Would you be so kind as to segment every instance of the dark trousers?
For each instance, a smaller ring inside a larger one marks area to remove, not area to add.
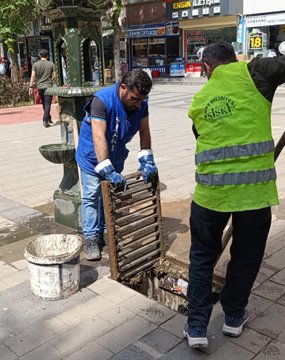
[[[232,215],[233,232],[232,241],[230,252],[231,257],[227,267],[226,281],[221,293],[220,301],[222,305],[224,313],[231,316],[243,316],[251,290],[259,270],[263,257],[268,234],[271,223],[271,208],[266,208],[255,210],[227,213],[213,211],[202,207],[192,202],[191,209],[190,224],[191,240],[189,274],[189,283],[187,297],[189,303],[188,314],[188,324],[191,326],[202,326],[207,327],[209,322],[213,306],[212,299],[212,281],[214,265],[218,256],[222,251],[222,246],[221,241],[224,229],[231,215]]]
[[[42,104],[44,112],[43,117],[43,122],[47,122],[51,121],[51,117],[50,113],[51,109],[52,96],[50,95],[46,95],[44,94],[46,89],[38,89],[39,95],[41,99]]]

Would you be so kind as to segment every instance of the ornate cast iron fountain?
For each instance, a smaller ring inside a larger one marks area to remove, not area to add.
[[[103,71],[104,67],[100,17],[113,2],[109,0],[37,0],[45,15],[50,17],[52,25],[54,51],[57,79],[57,85],[46,90],[46,94],[58,97],[60,127],[62,144],[55,144],[43,145],[40,149],[41,154],[48,160],[54,163],[62,163],[64,168],[63,178],[58,188],[54,193],[54,213],[56,222],[77,229],[81,229],[81,218],[80,211],[81,199],[79,177],[76,163],[74,158],[77,136],[84,113],[83,109],[88,99],[98,88],[91,86],[94,61],[98,61],[99,69],[99,85],[104,85]],[[66,70],[66,78],[63,74]]]

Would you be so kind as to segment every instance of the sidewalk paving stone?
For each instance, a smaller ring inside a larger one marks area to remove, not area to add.
[[[284,360],[285,356],[285,345],[276,341],[272,341],[268,346],[263,349],[262,350],[254,359],[255,360]]]
[[[281,285],[269,280],[270,281],[266,281],[253,290],[253,293],[257,295],[259,295],[267,299],[275,301],[276,300],[280,298],[285,292],[285,286]]]
[[[60,334],[67,330],[68,326],[58,318],[53,318],[46,320],[42,321],[40,325],[40,329],[37,327],[32,328],[22,332],[12,337],[4,339],[3,343],[19,356],[23,355],[46,343],[51,339]]]
[[[152,300],[147,298],[140,295],[136,295],[121,303],[121,306],[150,321],[156,324],[161,324],[163,323],[172,317],[177,314],[173,310],[169,309],[164,306],[157,303]]]
[[[35,349],[20,357],[20,360],[40,360],[62,360],[62,353],[51,345],[52,344],[46,343],[41,346]]]
[[[150,348],[156,351],[157,353],[164,354],[173,348],[179,343],[181,342],[181,339],[177,337],[169,332],[159,327],[150,333],[146,335],[140,339],[140,343],[142,343],[146,345]]]
[[[161,327],[171,333],[177,337],[179,337],[181,340],[183,337],[183,329],[185,325],[187,318],[185,315],[178,313],[173,317],[168,320],[161,325]]]
[[[121,351],[121,350],[134,343],[141,338],[152,331],[157,328],[157,325],[144,319],[137,315],[134,319],[129,320],[121,325],[113,329],[106,334],[98,338],[96,342],[111,352],[115,354]]]
[[[282,269],[282,270],[278,272],[273,276],[271,277],[271,281],[284,285],[285,285],[285,269]]]
[[[95,319],[97,315],[98,315],[113,307],[114,303],[103,297],[99,296],[94,293],[94,296],[89,300],[84,303],[84,306],[80,303],[71,309],[60,314],[58,317],[68,325],[73,326],[85,321],[89,319]]]
[[[284,260],[285,256],[285,249],[284,247],[282,248],[267,258],[265,258],[264,262],[269,265],[273,267],[282,270],[285,266]]]
[[[0,353],[2,358],[6,360],[16,360],[17,358],[16,354],[9,350],[5,345],[0,343]]]
[[[112,353],[101,346],[94,341],[89,343],[85,346],[74,352],[70,355],[65,358],[65,360],[94,360],[94,358],[102,360],[106,360],[111,358],[113,355]]]
[[[113,324],[114,328],[125,322],[132,319],[136,316],[136,314],[130,311],[119,305],[116,305],[111,308],[100,314],[99,316],[105,320],[106,320]]]
[[[78,324],[78,325],[71,327],[69,325],[67,330],[49,340],[50,345],[51,344],[65,355],[69,355],[73,352],[81,348],[87,344],[93,341],[98,340],[104,333],[109,333],[113,326],[112,324],[105,320],[97,316]],[[110,343],[114,340],[110,339]]]
[[[187,359],[192,360],[204,360],[209,358],[208,354],[204,352],[189,348],[188,344],[186,340],[184,340],[162,357],[161,356],[161,360],[183,360]],[[218,358],[214,360],[219,360]]]
[[[216,352],[210,355],[207,359],[208,360],[217,360],[215,359],[224,360],[230,360],[228,359],[235,360],[250,360],[254,358],[255,354],[229,341],[227,341],[223,346],[219,347]]]
[[[285,310],[285,306],[275,303],[269,307],[262,313],[252,321],[248,322],[248,327],[272,338],[276,338],[284,329]],[[279,320],[282,319],[282,321]]]
[[[119,304],[128,299],[129,299],[134,296],[137,295],[137,292],[109,278],[109,276],[107,276],[101,279],[100,279],[89,286],[89,289],[93,291],[97,294],[103,296],[115,304]]]
[[[269,344],[269,343],[272,339],[269,337],[247,327],[245,327],[240,337],[236,338],[231,338],[230,341],[250,351],[251,352],[256,354],[260,352],[262,348],[263,348]]]

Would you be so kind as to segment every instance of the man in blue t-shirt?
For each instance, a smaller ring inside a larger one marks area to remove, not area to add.
[[[101,256],[101,248],[104,244],[104,230],[105,224],[100,181],[104,179],[110,182],[115,189],[124,189],[126,182],[125,177],[121,175],[128,152],[126,145],[138,131],[140,135],[140,144],[141,150],[138,155],[143,178],[145,182],[151,181],[157,174],[157,169],[155,165],[151,148],[151,140],[148,117],[148,107],[147,98],[152,86],[152,81],[145,71],[138,69],[126,73],[121,82],[111,87],[104,88],[96,92],[89,103],[85,106],[86,113],[81,126],[78,147],[76,153],[76,160],[81,170],[82,196],[82,223],[84,239],[84,252],[87,260],[99,260]]]

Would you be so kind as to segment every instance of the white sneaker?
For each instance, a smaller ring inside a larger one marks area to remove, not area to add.
[[[238,337],[242,333],[243,329],[244,326],[249,319],[248,313],[246,311],[243,317],[237,317],[225,315],[225,322],[223,326],[223,334],[227,336],[234,337]]]
[[[184,337],[187,338],[189,346],[192,348],[196,348],[196,349],[200,348],[204,348],[208,347],[208,340],[206,335],[207,331],[207,328],[199,326],[190,326],[186,323],[183,333]]]

